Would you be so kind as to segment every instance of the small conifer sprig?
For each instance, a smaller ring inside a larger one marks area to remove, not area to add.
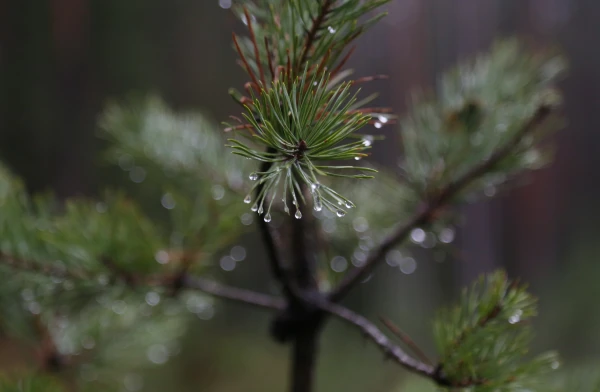
[[[522,360],[531,343],[533,334],[530,320],[537,312],[536,299],[527,292],[525,287],[514,281],[509,280],[502,270],[486,276],[482,276],[468,289],[464,289],[459,307],[441,311],[434,323],[435,338],[441,356],[439,368],[453,388],[462,387],[475,392],[508,391],[518,391],[529,390],[532,380],[559,367],[557,356],[551,352],[540,355],[528,361]]]
[[[278,193],[282,192],[285,212],[289,211],[286,198],[288,193],[297,209],[295,217],[301,218],[298,200],[305,200],[300,184],[304,183],[311,191],[315,211],[325,207],[342,217],[345,213],[343,208],[351,208],[354,203],[319,181],[321,177],[328,176],[354,178],[372,178],[366,173],[375,172],[372,168],[347,165],[327,165],[328,161],[349,160],[360,160],[371,146],[373,138],[369,136],[356,140],[354,133],[369,122],[370,116],[352,109],[356,101],[356,93],[351,93],[352,82],[346,82],[333,85],[326,74],[309,76],[306,71],[303,76],[297,79],[289,86],[283,82],[275,82],[269,90],[261,90],[260,96],[253,96],[252,107],[247,106],[243,117],[252,125],[252,133],[242,135],[260,145],[266,146],[266,151],[259,151],[236,139],[229,139],[235,154],[271,164],[266,172],[255,172],[249,175],[251,180],[257,181],[252,190],[264,184],[252,209],[261,213],[266,210],[265,220],[269,220],[271,206]],[[250,193],[245,200],[248,204],[252,201]]]
[[[299,200],[306,202],[304,188],[310,189],[315,211],[320,211],[324,207],[341,217],[354,205],[350,200],[319,180],[324,177],[373,178],[368,173],[376,170],[350,165],[332,165],[330,161],[359,160],[367,155],[365,151],[371,147],[374,137],[369,135],[361,139],[355,132],[369,123],[378,128],[394,122],[389,109],[365,107],[375,96],[358,100],[357,92],[351,92],[351,86],[385,77],[380,75],[344,81],[352,72],[342,70],[352,51],[341,57],[349,43],[385,14],[385,12],[362,24],[357,21],[359,17],[389,0],[339,2],[328,0],[311,2],[297,1],[262,0],[257,2],[247,1],[236,9],[244,24],[248,26],[249,36],[244,38],[233,37],[235,47],[240,57],[240,63],[252,80],[244,86],[249,97],[232,90],[233,98],[245,107],[245,121],[232,117],[241,124],[227,127],[226,131],[242,130],[241,135],[255,143],[246,143],[236,139],[229,139],[235,154],[261,162],[261,171],[250,173],[250,180],[258,181],[243,201],[252,203],[252,192],[256,196],[251,208],[260,214],[265,213],[264,220],[269,222],[271,218],[270,210],[277,197],[282,196],[283,210],[289,214],[288,195],[296,208],[295,217],[301,219]]]

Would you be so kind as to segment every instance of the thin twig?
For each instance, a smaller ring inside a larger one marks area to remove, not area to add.
[[[401,348],[395,344],[380,330],[374,324],[364,317],[343,306],[327,301],[320,301],[317,304],[322,310],[342,320],[347,322],[361,330],[362,333],[376,344],[384,352],[386,356],[392,359],[406,369],[426,377],[443,384],[444,382],[437,373],[435,367],[422,362],[410,356]]]
[[[254,83],[257,87],[259,85],[258,81],[247,60],[242,50],[241,49],[236,36],[235,33],[232,33],[232,38],[241,60],[243,67],[244,67]],[[256,91],[259,92],[259,90]]]
[[[263,86],[266,86],[266,81],[264,73],[260,56],[260,52],[258,46],[258,45],[254,31],[252,20],[246,8],[244,6],[244,12],[248,26],[249,31],[251,40],[253,44],[255,59],[256,64],[259,72],[260,80],[263,84]]]
[[[280,298],[252,291],[235,287],[223,285],[214,281],[197,277],[187,276],[183,279],[183,288],[198,290],[225,299],[231,300],[264,308],[279,310],[285,309],[285,301]]]
[[[366,278],[385,257],[388,251],[405,240],[416,227],[430,223],[434,218],[437,211],[451,201],[459,192],[494,168],[498,164],[520,144],[524,136],[532,132],[549,117],[552,108],[548,106],[541,106],[530,120],[504,145],[498,149],[487,159],[441,190],[428,204],[405,223],[399,227],[384,240],[373,252],[362,267],[350,271],[338,286],[328,295],[331,301],[338,302],[357,284]]]
[[[427,357],[423,350],[419,347],[409,335],[403,331],[396,325],[388,319],[382,316],[379,317],[385,326],[407,346],[411,349],[411,350],[421,361],[425,363],[433,366],[433,361]]]
[[[323,21],[324,23],[326,17],[329,12],[329,9],[333,3],[333,0],[325,0],[322,5],[317,16],[314,20],[312,24],[311,29],[307,32],[301,56],[299,61],[296,65],[296,70],[298,72],[307,59],[310,51],[313,45],[319,31],[322,27]]]

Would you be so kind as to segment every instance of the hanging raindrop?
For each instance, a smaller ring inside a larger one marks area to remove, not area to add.
[[[255,212],[259,209],[258,208],[257,204],[255,204],[251,207],[251,211]]]
[[[249,204],[251,201],[251,197],[252,196],[248,195],[244,198],[244,203]]]
[[[258,214],[261,215],[259,214],[263,214],[264,210],[262,205],[261,205],[258,210]]]
[[[258,178],[259,177],[257,173],[254,172],[249,175],[249,179],[252,181],[256,181]]]
[[[267,222],[267,223],[271,221],[271,217],[270,213],[267,213],[264,218],[264,221]]]
[[[300,210],[297,210],[295,214],[295,218],[297,219],[301,219],[302,218],[302,214]]]
[[[343,210],[337,210],[336,213],[337,216],[340,217],[344,217],[346,214],[347,213]]]
[[[315,211],[320,212],[322,209],[322,203],[319,197],[315,197],[314,209]]]

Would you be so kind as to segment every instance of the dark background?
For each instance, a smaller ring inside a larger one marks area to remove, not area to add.
[[[452,262],[436,263],[425,253],[417,254],[418,268],[411,276],[384,270],[351,297],[350,305],[372,317],[385,313],[430,350],[429,321],[434,308],[456,294],[458,288],[480,273],[501,266],[532,284],[532,290],[542,299],[536,348],[558,348],[571,366],[595,361],[600,353],[599,263],[600,175],[599,125],[600,95],[600,51],[596,45],[600,32],[600,2],[593,0],[391,0],[389,16],[361,39],[350,65],[358,75],[390,74],[389,82],[370,84],[366,89],[382,91],[379,102],[403,113],[411,89],[431,90],[439,73],[469,55],[485,50],[498,38],[517,35],[533,47],[559,46],[570,61],[570,73],[563,83],[568,127],[554,137],[557,156],[553,166],[522,178],[515,190],[464,208],[466,217]],[[123,99],[134,94],[157,93],[177,110],[202,110],[218,122],[240,111],[227,94],[228,87],[241,87],[245,79],[231,47],[231,30],[240,28],[230,11],[221,8],[216,0],[0,0],[0,159],[25,178],[31,191],[52,189],[62,196],[93,195],[108,184],[113,184],[118,173],[98,163],[103,144],[96,136],[96,120],[107,100]],[[287,370],[286,349],[267,340],[265,315],[233,305],[222,305],[212,321],[199,323],[186,341],[180,357],[153,374],[145,390],[259,391],[282,390]],[[325,335],[319,377],[322,391],[403,391],[404,373],[392,364],[385,363],[381,355],[353,331],[336,323]],[[224,277],[242,283],[265,272],[259,249],[249,248],[247,263]],[[392,126],[383,130],[389,142],[376,144],[374,151],[376,159],[394,168],[398,159],[398,138]]]

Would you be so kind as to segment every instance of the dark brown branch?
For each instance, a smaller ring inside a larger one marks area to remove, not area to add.
[[[444,188],[422,209],[404,224],[398,228],[383,241],[367,260],[363,267],[352,270],[346,275],[338,287],[329,295],[329,299],[335,302],[340,300],[357,284],[366,278],[385,257],[388,251],[405,240],[415,228],[430,223],[434,218],[437,211],[448,203],[463,189],[490,171],[512,152],[521,142],[524,136],[532,132],[549,117],[552,108],[548,106],[541,106],[534,115],[513,138],[497,150],[487,159]]]
[[[308,58],[309,53],[313,45],[318,33],[321,29],[326,17],[330,10],[331,5],[333,4],[334,0],[325,0],[322,5],[317,16],[314,20],[312,24],[311,28],[306,34],[302,52],[299,61],[296,65],[296,71],[299,71],[302,66]]]
[[[258,86],[259,84],[257,79],[249,64],[248,63],[246,58],[243,52],[240,47],[236,36],[233,32],[232,37],[234,43],[243,65],[247,72],[251,78],[254,84],[254,85]],[[256,91],[259,92],[259,90]]]
[[[433,366],[433,361],[429,359],[422,349],[418,346],[410,336],[402,330],[390,320],[384,317],[380,316],[379,318],[384,325],[407,346],[410,348],[410,349],[422,362]]]
[[[345,65],[355,50],[357,46],[353,46],[339,63],[336,67],[332,72],[332,76],[334,76],[338,74]]]
[[[392,359],[408,370],[431,379],[440,384],[446,383],[436,371],[435,367],[424,363],[410,356],[394,343],[380,330],[374,324],[364,317],[340,305],[325,301],[320,301],[317,305],[324,311],[358,328],[362,333],[376,344],[384,353],[387,357]]]
[[[248,290],[221,284],[214,281],[196,277],[186,276],[183,280],[183,288],[198,290],[225,299],[231,300],[264,308],[279,310],[285,309],[285,301],[280,298]]]
[[[249,31],[251,40],[253,44],[255,59],[256,63],[259,73],[260,80],[266,88],[266,81],[261,61],[260,54],[253,27],[252,20],[246,8],[244,6],[244,12],[248,26]]]
[[[267,37],[265,37],[264,40],[266,51],[269,68],[270,73],[272,80],[275,80],[275,68],[273,62],[273,57],[270,48],[269,41]]]

